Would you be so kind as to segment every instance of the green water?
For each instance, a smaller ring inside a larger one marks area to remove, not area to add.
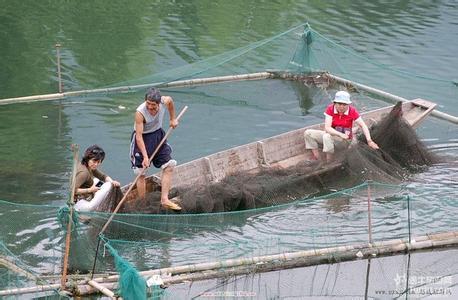
[[[452,80],[457,77],[458,61],[453,50],[458,44],[456,19],[458,12],[455,1],[422,2],[402,1],[394,2],[340,1],[335,3],[308,1],[138,1],[128,4],[122,1],[100,1],[92,3],[49,1],[2,1],[0,28],[2,42],[0,48],[0,97],[4,98],[57,92],[55,43],[61,43],[63,85],[66,91],[117,85],[200,60],[277,34],[308,20],[315,30],[337,42],[381,63],[417,74]],[[18,202],[39,203],[65,200],[71,165],[70,143],[77,143],[83,148],[96,142],[107,150],[108,156],[102,168],[125,184],[133,179],[128,159],[128,148],[134,108],[141,102],[141,93],[134,94],[79,98],[61,103],[59,101],[0,106],[0,199]],[[300,89],[289,86],[273,86],[238,87],[233,94],[223,94],[205,89],[172,93],[179,109],[187,104],[190,109],[172,139],[176,158],[182,162],[223,149],[320,121],[320,114],[305,115]],[[426,136],[446,143],[457,138],[455,127],[439,133],[429,127],[424,130]],[[457,115],[456,100],[435,95],[440,109]],[[416,95],[414,90],[401,90],[394,78],[381,78],[385,84],[412,96]],[[256,94],[262,93],[262,101],[250,99],[252,90]],[[272,54],[267,52],[260,60],[268,64]],[[119,104],[128,108],[121,111]]]
[[[356,52],[389,67],[439,80],[413,89],[399,84],[397,77],[373,75],[373,79],[403,96],[413,98],[420,95],[438,103],[441,111],[457,116],[458,89],[452,85],[444,89],[436,89],[436,82],[450,82],[458,78],[458,59],[456,55],[458,44],[458,5],[455,1],[214,1],[10,1],[2,0],[0,16],[0,98],[5,98],[57,92],[56,53],[54,45],[61,42],[62,76],[65,91],[122,85],[128,82],[135,82],[161,72],[192,63],[267,38],[307,21],[320,33]],[[0,199],[19,203],[64,205],[67,198],[68,184],[72,164],[71,143],[79,144],[82,149],[94,143],[101,145],[108,153],[101,169],[126,185],[134,178],[128,157],[129,139],[133,124],[133,112],[143,98],[140,92],[134,93],[71,98],[61,102],[55,101],[0,106]],[[188,105],[188,111],[170,139],[176,159],[181,163],[224,149],[322,121],[323,102],[318,101],[302,86],[289,82],[268,81],[228,84],[224,90],[217,85],[207,87],[164,90],[174,98],[178,109]],[[309,213],[328,225],[328,218],[335,221],[325,229],[332,232],[343,225],[334,219],[335,212],[324,205],[295,211],[297,215],[283,211],[258,216],[230,230],[216,228],[217,232],[184,241],[173,241],[163,247],[171,253],[171,258],[150,257],[152,262],[184,264],[187,256],[196,263],[209,256],[203,248],[198,254],[192,252],[196,244],[211,245],[223,241],[252,240],[259,236],[267,241],[280,239],[294,249],[301,249],[300,226]],[[452,223],[457,211],[457,166],[444,164],[437,166],[413,180],[410,187],[424,189],[424,202],[418,203],[417,218],[427,233]],[[31,252],[30,264],[34,264],[33,254],[42,254],[39,245],[52,248],[53,241],[46,238],[46,227],[57,226],[48,219],[36,232],[26,230],[27,221],[36,221],[32,209],[25,214],[1,215],[2,229],[7,233],[13,253]],[[419,129],[420,136],[439,153],[456,156],[458,151],[458,127],[436,119],[428,119]],[[391,214],[381,218],[378,233],[405,230],[404,214],[397,215],[395,203]],[[261,54],[252,64],[267,65],[285,48],[279,47]],[[24,227],[23,236],[17,236],[4,228]],[[357,214],[365,209],[354,203],[345,210]],[[348,226],[345,232],[354,236],[362,228]],[[257,249],[237,249],[258,254]],[[342,235],[338,243],[347,242]]]

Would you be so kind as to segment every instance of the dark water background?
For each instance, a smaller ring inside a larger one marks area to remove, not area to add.
[[[57,92],[55,43],[61,43],[63,80],[65,91],[112,86],[187,64],[272,36],[306,21],[321,34],[379,63],[415,74],[452,82],[458,78],[458,3],[454,1],[241,1],[100,1],[94,2],[68,1],[1,1],[0,17],[0,99]],[[140,93],[95,96],[57,101],[0,106],[0,199],[18,203],[63,205],[66,200],[72,161],[70,145],[76,142],[82,149],[96,142],[104,147],[108,156],[101,169],[124,184],[134,179],[128,158],[129,137],[133,124],[133,114],[142,97]],[[304,111],[300,94],[288,84],[257,83],[253,92],[265,96],[263,101],[251,100],[247,94],[208,96],[215,93],[184,93],[170,91],[179,109],[188,104],[189,109],[181,124],[170,139],[176,159],[181,163],[224,149],[321,121],[321,107],[309,103],[309,114]],[[413,180],[409,186],[424,190],[424,204],[419,211],[419,218],[430,217],[422,230],[435,231],[448,224],[453,229],[453,219],[457,212],[457,165],[452,163],[437,166]],[[458,150],[458,126],[431,117],[417,130],[424,141],[438,153],[456,158]],[[269,230],[265,230],[266,222],[261,215],[242,230],[246,237],[260,233],[282,236],[293,228],[282,222],[275,224],[275,218],[286,219],[281,210],[269,219]],[[448,91],[437,90],[435,99],[428,99],[439,104],[438,110],[458,116],[458,88],[451,83]],[[394,76],[381,78],[386,86],[392,85],[405,94],[415,96],[415,90],[403,90]],[[2,215],[2,227],[14,222]],[[226,233],[228,240],[240,237],[230,231]],[[271,58],[267,54],[258,59],[267,61]],[[319,207],[316,215],[329,210]],[[247,92],[251,87],[243,86],[239,90]],[[186,251],[186,246],[179,245],[180,252]]]

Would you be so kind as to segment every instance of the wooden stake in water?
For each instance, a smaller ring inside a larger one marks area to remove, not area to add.
[[[372,233],[371,216],[371,196],[370,181],[368,181],[367,184],[367,190],[368,196],[367,194],[368,212],[368,225],[369,239],[369,243],[372,244]]]
[[[62,274],[61,283],[61,289],[64,290],[66,285],[66,281],[68,264],[68,260],[70,247],[71,233],[72,228],[74,204],[75,184],[75,180],[78,161],[78,156],[79,146],[75,144],[72,145],[73,157],[73,168],[70,187],[70,192],[68,204],[69,208],[69,217],[67,227],[65,250],[63,262]]]
[[[60,57],[60,49],[61,45],[60,43],[56,43],[55,45],[56,49],[57,63],[58,87],[58,92],[61,93],[63,92],[63,88],[61,76],[61,72]]]

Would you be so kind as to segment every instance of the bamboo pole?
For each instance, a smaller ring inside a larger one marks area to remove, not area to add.
[[[148,167],[142,169],[142,170],[131,184],[126,192],[112,213],[107,221],[102,228],[98,236],[99,236],[93,265],[92,274],[94,274],[96,265],[97,257],[98,252],[100,244],[100,237],[105,231],[108,226],[124,202],[127,198],[127,196],[132,190],[139,178],[147,171]],[[168,136],[172,133],[173,129],[174,128],[170,127],[169,128],[166,133],[152,154],[149,159],[149,163],[150,165],[154,157],[161,147],[163,143],[167,140]],[[186,105],[181,111],[176,118],[178,122],[182,116],[188,108]]]
[[[113,292],[108,288],[92,280],[88,281],[88,284],[98,290],[103,294],[107,296],[113,298],[118,298],[116,297],[115,297],[115,293]],[[119,298],[117,299],[121,299],[123,298]]]
[[[410,244],[407,239],[395,239],[378,242],[342,246],[320,249],[295,252],[232,260],[175,267],[139,272],[141,276],[148,277],[158,274],[159,275],[172,274],[172,276],[163,278],[164,284],[174,284],[194,280],[199,280],[260,272],[302,266],[306,266],[359,259],[356,253],[361,252],[365,258],[377,256],[393,255],[400,252],[406,252],[458,245],[458,231],[457,231],[415,237]],[[60,284],[56,284],[0,291],[0,296],[48,291],[58,289]],[[110,290],[116,289],[119,275],[93,279],[93,281]],[[100,291],[90,285],[88,280],[77,282],[79,295],[84,295]]]
[[[18,267],[15,263],[4,257],[0,257],[0,265],[1,265],[11,270],[12,271],[22,275],[25,276],[25,277],[33,280],[37,280],[37,276],[30,272],[22,268]]]
[[[71,234],[73,219],[74,202],[75,186],[75,180],[78,162],[78,155],[79,147],[76,143],[72,145],[73,157],[73,168],[71,180],[69,200],[68,204],[69,206],[69,217],[67,227],[64,258],[63,261],[63,268],[61,282],[61,289],[64,290],[66,285],[67,277],[68,262],[70,247],[71,238]]]
[[[349,84],[373,94],[380,96],[390,101],[390,102],[395,103],[399,101],[404,102],[409,101],[404,98],[375,88],[346,79],[329,73],[325,75],[343,84]],[[433,110],[430,114],[440,119],[456,124],[458,124],[458,117],[436,110]]]
[[[152,87],[164,88],[173,87],[180,87],[202,85],[216,83],[239,81],[248,80],[260,80],[270,78],[272,78],[272,74],[268,72],[258,72],[256,73],[251,73],[236,75],[221,76],[215,77],[200,78],[167,82],[160,82],[137,85],[95,89],[74,91],[51,94],[36,95],[12,98],[0,99],[0,105],[3,105],[17,103],[23,103],[64,99],[70,97],[82,96],[96,94],[105,94],[118,92],[122,93],[134,91],[140,89]]]
[[[43,292],[47,292],[59,289],[60,287],[60,283],[56,283],[58,284],[43,285],[39,285],[31,287],[21,288],[17,288],[4,290],[0,290],[0,298],[3,296],[18,295],[34,293]]]

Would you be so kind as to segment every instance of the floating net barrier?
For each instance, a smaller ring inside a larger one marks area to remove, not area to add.
[[[201,95],[192,101],[203,101],[233,103],[248,100],[241,96],[233,97],[233,90],[253,91],[254,88],[262,101],[260,107],[266,104],[266,98],[261,96],[272,96],[272,90],[264,85],[244,87],[243,80],[252,80],[273,78],[267,71],[286,71],[295,74],[326,72],[352,81],[370,86],[407,99],[420,98],[438,102],[448,99],[456,99],[458,95],[458,83],[456,78],[440,78],[421,73],[415,73],[378,62],[352,49],[352,41],[350,37],[338,43],[330,39],[314,29],[307,23],[303,23],[271,37],[197,61],[139,78],[117,82],[93,90],[71,91],[62,93],[36,96],[37,100],[60,99],[67,97],[76,97],[110,93],[115,97],[124,98],[123,93],[138,92],[140,97],[148,86],[158,86],[169,93]],[[20,99],[2,99],[0,105],[21,101]],[[305,97],[304,93],[296,88],[295,93]],[[257,100],[249,98],[249,102]],[[266,80],[271,84],[271,80]]]
[[[438,206],[429,199],[441,191],[441,186],[409,188],[409,184],[397,185],[372,182],[366,182],[355,187],[316,197],[302,199],[272,207],[230,212],[175,215],[120,214],[115,216],[103,239],[103,245],[99,254],[96,271],[103,278],[126,272],[137,274],[146,281],[152,275],[141,275],[150,270],[183,265],[199,264],[230,259],[235,260],[312,250],[365,243],[371,238],[373,242],[395,239],[409,240],[409,236],[416,236],[426,233],[455,231],[457,224],[453,214],[438,210]],[[9,251],[2,254],[31,273],[47,279],[47,286],[51,286],[60,279],[61,261],[64,244],[64,229],[59,224],[58,207],[20,205],[1,201],[2,213],[21,214],[32,208],[38,218],[17,226],[18,232],[2,235],[3,244],[8,245]],[[101,226],[110,216],[106,213],[79,213],[79,224],[75,227],[71,244],[70,279],[70,284],[84,286],[88,282],[81,279],[82,274],[89,272],[93,262],[95,246]],[[455,195],[451,189],[450,199],[440,199],[446,202],[450,210],[456,209]],[[30,279],[17,274],[16,279],[20,281],[15,287],[24,287],[30,285]],[[39,238],[34,241],[29,241],[44,231],[52,245],[47,245]],[[371,203],[371,217],[369,226],[368,199]],[[158,292],[158,287],[153,285],[147,289]],[[120,277],[115,277],[112,282],[117,283]],[[130,275],[127,281],[138,276]],[[60,214],[65,216],[66,209]]]

